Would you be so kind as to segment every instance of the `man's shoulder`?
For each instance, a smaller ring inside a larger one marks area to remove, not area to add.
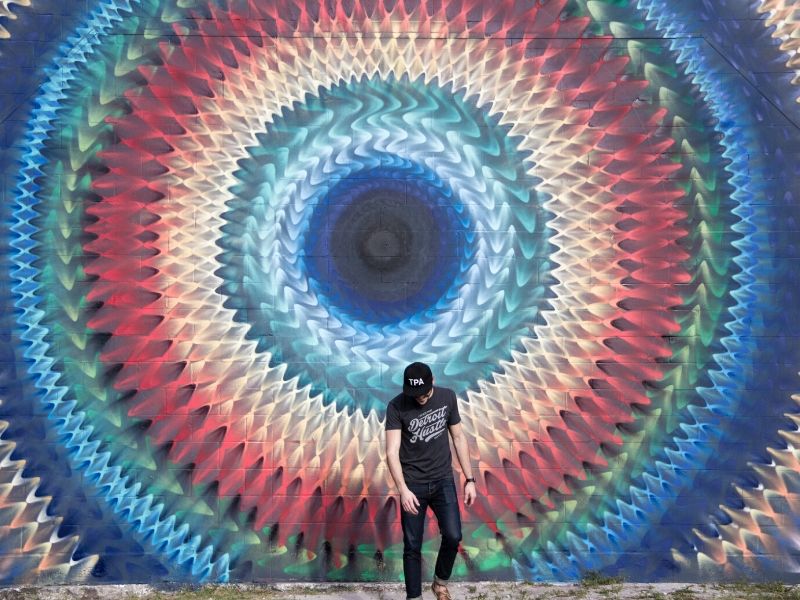
[[[455,399],[456,397],[455,391],[449,388],[436,386],[435,391],[438,396],[444,399]]]
[[[389,401],[388,406],[392,406],[398,409],[398,410],[402,408],[404,403],[404,394],[400,393]]]

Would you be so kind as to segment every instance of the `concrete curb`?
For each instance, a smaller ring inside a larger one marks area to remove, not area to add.
[[[249,584],[235,584],[192,587],[140,585],[62,586],[42,586],[0,588],[0,600],[132,600],[148,598],[160,600],[270,600],[279,598],[283,600],[405,600],[404,586],[399,583],[384,583],[376,584],[354,583],[338,584],[278,583],[261,585]],[[450,589],[453,600],[554,600],[558,599],[603,600],[695,600],[717,599],[734,600],[751,598],[760,600],[771,599],[779,600],[800,599],[800,586],[783,586],[779,584],[731,584],[727,585],[674,583],[642,584],[617,583],[583,584],[537,584],[510,582],[460,582],[451,584]],[[433,600],[433,595],[426,586],[422,598]]]

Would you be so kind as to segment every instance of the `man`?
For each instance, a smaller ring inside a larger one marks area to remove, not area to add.
[[[464,498],[466,506],[470,506],[476,498],[476,486],[470,462],[466,437],[463,432],[455,394],[451,389],[434,386],[434,378],[428,365],[415,361],[404,370],[403,391],[388,404],[386,418],[386,453],[389,470],[400,494],[401,520],[404,542],[403,564],[407,598],[417,599],[422,597],[421,582],[421,551],[427,508],[432,508],[443,537],[435,566],[432,590],[438,600],[452,600],[447,587],[461,538],[461,520],[457,494],[453,476],[452,461],[448,433],[452,438],[461,469],[465,477]]]

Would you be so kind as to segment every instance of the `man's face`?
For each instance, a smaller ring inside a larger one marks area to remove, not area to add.
[[[430,398],[432,397],[433,393],[433,387],[427,393],[417,397],[416,399],[419,405],[425,405]]]

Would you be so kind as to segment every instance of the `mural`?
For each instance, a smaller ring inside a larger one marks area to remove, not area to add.
[[[2,218],[0,370],[0,582],[126,581],[400,580],[399,510],[383,461],[383,416],[407,361],[428,360],[440,383],[457,390],[482,495],[466,519],[458,577],[572,581],[591,570],[644,581],[756,577],[796,581],[800,565],[800,322],[798,16],[793,0],[498,0],[325,0],[0,0]]]

